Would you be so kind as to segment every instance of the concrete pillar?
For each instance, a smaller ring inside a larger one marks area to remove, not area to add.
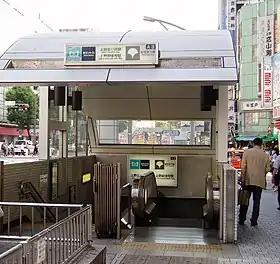
[[[49,87],[47,86],[40,86],[39,89],[40,93],[39,104],[39,159],[48,159],[49,157],[49,102],[48,98],[49,92]]]
[[[216,114],[216,123],[217,121],[216,133],[217,137],[216,138],[216,160],[220,163],[227,163],[227,159],[228,137],[228,90],[226,86],[219,86],[219,100],[217,101]]]

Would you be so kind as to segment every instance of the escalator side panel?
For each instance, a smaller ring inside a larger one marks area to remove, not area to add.
[[[132,210],[135,216],[135,226],[143,226],[150,225],[154,219],[156,214],[156,204],[157,192],[158,194],[155,175],[153,172],[149,172],[144,175],[134,179],[132,189]]]

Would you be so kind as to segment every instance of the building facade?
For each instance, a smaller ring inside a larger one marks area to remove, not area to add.
[[[239,71],[240,77],[237,94],[238,104],[238,116],[239,122],[238,126],[239,134],[243,136],[271,136],[273,124],[272,115],[272,73],[271,58],[277,50],[278,37],[277,34],[277,9],[280,4],[280,0],[267,0],[265,1],[251,1],[246,4],[239,10],[237,18],[237,59],[239,63]]]
[[[247,2],[244,0],[219,0],[219,29],[223,30],[226,29],[230,31],[235,49],[236,51],[237,43],[237,11]],[[229,142],[231,142],[234,136],[238,130],[238,122],[237,105],[236,86],[229,86],[228,89],[228,130]]]

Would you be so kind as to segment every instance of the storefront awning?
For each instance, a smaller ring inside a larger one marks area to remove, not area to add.
[[[252,141],[256,138],[258,137],[262,139],[264,143],[265,142],[271,142],[277,140],[278,140],[277,136],[268,137],[266,136],[240,136],[236,138],[236,141]]]
[[[19,136],[19,133],[18,128],[4,127],[0,127],[0,135],[3,136],[15,136],[15,137]],[[28,136],[28,133],[26,129],[22,131],[22,136],[26,136],[24,137]]]
[[[252,141],[258,136],[240,136],[236,138],[236,141]]]

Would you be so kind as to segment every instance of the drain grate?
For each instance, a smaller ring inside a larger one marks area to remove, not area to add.
[[[208,245],[188,244],[177,244],[157,243],[148,243],[130,242],[126,242],[120,245],[114,245],[115,248],[128,249],[136,250],[138,249],[142,250],[157,251],[168,251],[187,252],[204,252],[206,253],[219,252],[223,251],[220,245]]]

